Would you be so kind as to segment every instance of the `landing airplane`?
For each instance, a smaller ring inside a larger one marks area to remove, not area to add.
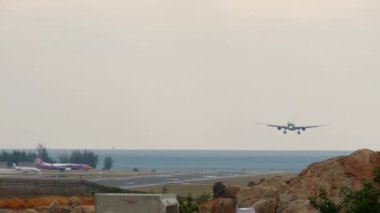
[[[86,170],[84,171],[91,170],[92,168],[92,167],[88,165],[84,164],[65,163],[47,163],[43,161],[40,159],[36,159],[34,165],[38,168],[40,169],[53,170],[67,171],[74,170]]]
[[[35,172],[39,174],[41,174],[41,170],[37,168],[31,167],[20,167],[14,163],[13,164],[13,169],[17,171],[21,171],[23,173]]]
[[[286,125],[279,125],[269,124],[257,122],[256,123],[269,126],[270,127],[274,127],[278,129],[279,130],[283,129],[283,133],[286,134],[287,132],[287,130],[292,131],[297,131],[298,134],[301,134],[301,131],[304,131],[309,128],[314,128],[319,127],[326,126],[328,125],[319,125],[301,126],[295,126],[297,125],[293,122],[289,121]]]

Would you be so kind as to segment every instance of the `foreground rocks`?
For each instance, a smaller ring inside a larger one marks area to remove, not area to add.
[[[207,203],[201,206],[200,212],[205,213],[226,213],[235,212],[236,206],[241,207],[253,207],[259,213],[300,213],[309,212],[313,213],[318,211],[310,206],[309,198],[317,196],[321,188],[327,191],[328,197],[337,202],[341,200],[340,193],[342,188],[360,189],[364,180],[372,182],[374,169],[380,167],[380,152],[376,152],[366,149],[362,149],[354,152],[348,156],[342,156],[333,158],[320,162],[311,164],[295,177],[285,182],[280,176],[267,181],[263,181],[258,184],[251,183],[249,187],[240,187],[225,185],[219,182],[214,185],[214,200]]]
[[[43,197],[31,198],[20,199],[22,198],[6,199],[0,200],[0,213],[61,213],[95,213],[94,199],[90,197],[78,198],[80,197],[59,197],[55,196],[51,197],[45,196]]]

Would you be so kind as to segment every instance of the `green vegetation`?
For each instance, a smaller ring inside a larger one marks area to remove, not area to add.
[[[380,190],[375,188],[372,183],[365,182],[362,189],[357,191],[346,190],[343,192],[345,195],[342,203],[345,211],[343,212],[350,213],[379,213],[380,211],[380,204],[379,202]]]
[[[0,161],[3,162],[7,162],[7,166],[10,167],[12,166],[13,162],[17,164],[20,162],[33,162],[33,157],[35,154],[36,153],[21,151],[14,150],[9,152],[5,151],[2,151],[0,154]]]
[[[374,179],[373,179],[375,183],[376,183],[380,184],[380,168],[378,168],[374,170]]]
[[[43,161],[52,162],[53,162],[52,158],[49,156],[45,146],[43,144],[39,144],[36,148],[36,153],[34,152],[28,151],[30,152],[14,150],[12,151],[2,151],[0,154],[0,161],[3,162],[7,162],[7,167],[12,167],[13,162],[14,163],[18,164],[20,162],[33,162],[36,156],[40,157]]]
[[[199,207],[201,204],[206,202],[210,200],[211,196],[207,194],[203,194],[195,198],[193,198],[191,194],[189,194],[185,197],[182,197],[178,196],[179,208],[179,212],[184,213],[190,213],[197,212],[199,211]]]
[[[319,192],[318,198],[309,198],[310,202],[310,203],[313,207],[317,209],[322,213],[337,213],[340,211],[340,207],[328,198],[326,190],[325,190],[321,188]]]
[[[46,148],[43,144],[39,143],[36,148],[37,152],[37,156],[42,160],[46,162],[53,163],[54,161],[49,155]]]
[[[50,157],[46,148],[44,145],[39,143],[36,148],[36,152],[16,151],[18,150],[8,151],[0,151],[0,162],[7,162],[8,167],[12,167],[13,162],[14,163],[18,164],[18,162],[33,162],[35,157],[39,157],[42,160],[49,163],[54,163],[55,161]],[[61,163],[82,163],[87,164],[96,169],[98,162],[98,155],[91,151],[87,150],[82,151],[78,150],[74,150],[69,154],[65,153],[61,154],[58,158]],[[104,169],[108,169],[112,168],[113,164],[113,160],[110,156],[106,156],[104,160]]]
[[[374,184],[367,182],[363,182],[363,186],[362,189],[354,191],[346,188],[342,190],[343,200],[341,204],[336,204],[328,198],[325,190],[321,189],[318,198],[310,198],[310,203],[313,207],[317,209],[322,213],[334,213],[338,212],[353,213],[380,213],[380,189],[375,187]],[[374,176],[373,180],[376,184],[380,184],[380,168],[374,169]]]
[[[78,150],[74,150],[68,155],[67,153],[63,153],[63,154],[59,156],[59,161],[62,163],[81,163],[89,165],[95,169],[98,163],[98,155],[91,151],[87,150],[82,151]]]
[[[104,169],[106,170],[110,170],[113,166],[113,160],[111,156],[105,156],[104,161]]]

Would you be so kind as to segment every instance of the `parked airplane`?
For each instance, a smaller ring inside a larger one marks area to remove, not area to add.
[[[13,169],[17,171],[21,171],[23,173],[35,172],[39,174],[41,174],[41,170],[37,168],[31,167],[20,167],[14,163],[13,164]]]
[[[297,125],[293,122],[289,121],[286,125],[281,125],[269,124],[257,122],[256,123],[269,126],[277,128],[279,130],[283,129],[283,133],[286,134],[287,132],[287,130],[292,131],[297,131],[298,134],[301,134],[301,130],[304,131],[309,128],[314,128],[319,127],[326,126],[328,125],[318,125],[300,126],[295,126]]]
[[[58,170],[63,171],[68,170],[66,171],[75,170],[91,170],[92,168],[91,166],[84,164],[65,163],[47,163],[37,158],[35,161],[34,165],[38,168],[40,169],[53,170]]]

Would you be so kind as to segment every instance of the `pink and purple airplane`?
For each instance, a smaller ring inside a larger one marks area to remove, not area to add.
[[[71,171],[69,170],[85,170],[85,171],[93,169],[92,168],[92,167],[88,165],[84,164],[65,163],[47,163],[38,158],[36,159],[34,164],[36,168],[50,170]]]

